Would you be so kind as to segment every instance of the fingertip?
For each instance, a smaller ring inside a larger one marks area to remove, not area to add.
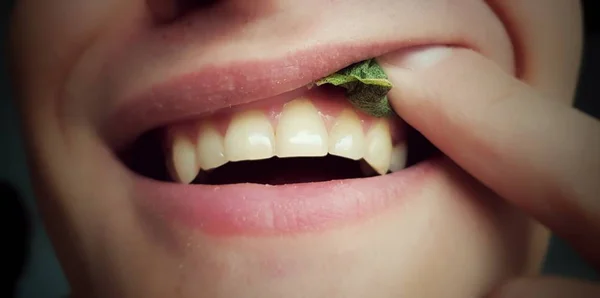
[[[400,116],[404,112],[403,108],[410,105],[419,96],[414,96],[414,90],[407,90],[406,86],[410,86],[414,89],[420,89],[419,74],[425,70],[434,67],[439,63],[445,60],[455,52],[455,48],[443,45],[436,45],[434,46],[422,46],[410,47],[383,55],[377,58],[377,62],[384,70],[394,87],[389,92],[388,97],[393,108]]]
[[[487,106],[496,102],[498,98],[502,98],[512,94],[514,89],[519,88],[515,92],[516,97],[525,90],[517,79],[499,65],[476,51],[468,48],[445,46],[428,46],[412,47],[380,56],[377,60],[388,76],[394,87],[389,91],[390,104],[399,115],[417,128],[427,129],[424,120],[423,115],[433,115],[450,119],[454,115],[474,117],[488,111]]]
[[[419,70],[433,66],[452,54],[454,48],[447,46],[418,46],[416,47],[410,47],[394,52],[389,53],[377,58],[378,61],[382,67],[394,69],[399,68],[405,70]]]

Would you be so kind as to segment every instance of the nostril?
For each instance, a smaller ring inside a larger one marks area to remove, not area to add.
[[[192,10],[200,9],[209,7],[218,2],[220,0],[146,0],[148,8],[154,19],[158,22],[162,23],[166,23],[171,22]]]

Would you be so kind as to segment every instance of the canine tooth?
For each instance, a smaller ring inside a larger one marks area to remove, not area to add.
[[[229,126],[224,140],[225,150],[225,157],[230,161],[253,160],[266,159],[274,156],[274,133],[273,128],[268,118],[260,111],[247,111],[234,115]]]
[[[197,144],[197,152],[199,167],[205,170],[216,168],[228,162],[228,160],[225,155],[224,139],[218,131],[210,124],[206,123],[201,126],[198,137]]]
[[[342,112],[336,119],[329,133],[329,153],[335,155],[355,160],[363,158],[364,154],[365,144],[364,135],[361,122],[355,112],[349,109]]]
[[[183,132],[170,132],[172,136],[168,139],[171,141],[171,150],[167,165],[172,178],[178,182],[187,184],[191,183],[198,174],[199,168],[196,157],[196,146],[190,137]]]
[[[382,120],[379,120],[373,124],[366,137],[366,150],[364,160],[370,164],[376,172],[382,175],[386,174],[388,172],[390,165],[392,149],[391,135],[390,134],[389,128],[386,122]]]
[[[285,105],[281,114],[277,128],[276,133],[277,157],[286,157],[303,156],[307,157],[314,156],[325,156],[328,152],[328,134],[322,119],[317,110],[309,100],[300,99],[289,102]]]
[[[407,151],[407,147],[405,142],[395,145],[392,151],[390,165],[390,171],[395,172],[399,171],[405,168],[406,167]]]

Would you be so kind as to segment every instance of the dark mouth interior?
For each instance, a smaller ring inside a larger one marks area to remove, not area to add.
[[[326,181],[338,179],[348,179],[362,176],[360,166],[358,162],[339,157],[329,155],[324,157],[273,158],[259,161],[245,161],[229,163],[216,169],[205,175],[200,175],[197,182],[203,184],[215,184],[254,183],[276,185],[284,184]]]
[[[208,172],[201,172],[192,183],[197,184],[218,185],[240,183],[253,183],[275,185],[326,181],[367,177],[372,175],[365,174],[361,167],[367,166],[365,162],[351,160],[329,155],[324,157],[272,158],[266,160],[231,162]],[[126,150],[120,153],[119,157],[128,168],[137,174],[160,181],[173,182],[165,164],[166,157],[163,149],[162,130],[158,129],[145,133],[140,137]],[[407,167],[412,166],[439,153],[437,149],[425,138],[413,128],[409,128],[407,139],[408,148]]]

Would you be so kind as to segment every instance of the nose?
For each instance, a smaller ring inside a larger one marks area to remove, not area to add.
[[[166,23],[170,22],[187,13],[193,10],[207,8],[220,1],[218,0],[146,0],[147,5],[149,10],[156,21],[162,23]]]

